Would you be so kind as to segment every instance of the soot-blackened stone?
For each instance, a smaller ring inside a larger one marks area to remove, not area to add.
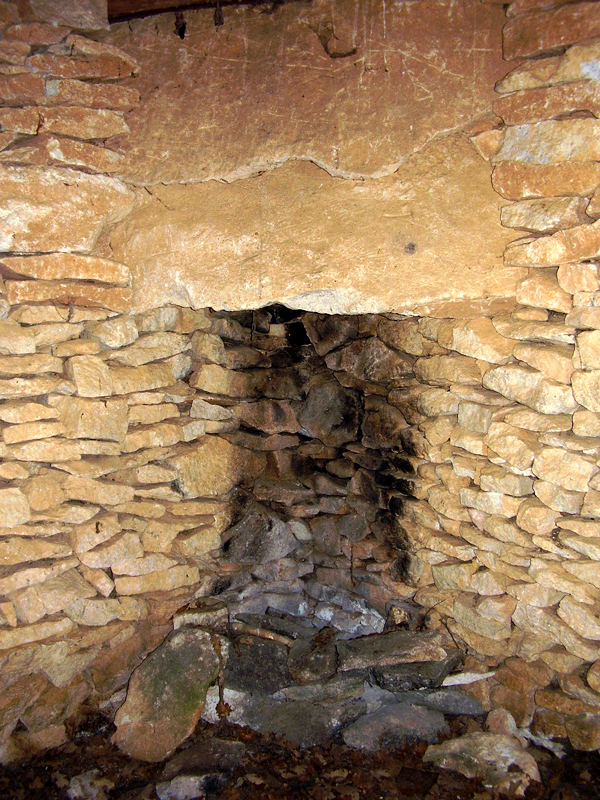
[[[226,688],[254,694],[271,694],[288,685],[292,682],[292,677],[288,668],[288,651],[286,646],[278,642],[254,637],[243,636],[235,640],[230,650],[230,654],[225,670],[225,684]]]

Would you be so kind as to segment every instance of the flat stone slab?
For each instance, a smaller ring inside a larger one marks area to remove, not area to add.
[[[178,775],[199,774],[212,771],[232,772],[240,764],[246,750],[245,745],[241,742],[230,740],[222,740],[217,738],[202,736],[190,746],[178,753],[169,760],[165,766],[161,778],[165,781],[170,781]]]
[[[440,712],[409,704],[395,704],[384,706],[375,712],[365,715],[343,730],[342,735],[345,743],[350,747],[374,752],[383,748],[396,748],[415,741],[437,742],[440,733],[447,731],[447,726],[444,717]]]
[[[288,668],[288,650],[286,646],[274,641],[254,637],[242,636],[235,641],[230,649],[230,655],[225,670],[225,686],[236,691],[265,694],[270,694],[292,683],[292,677]]]
[[[370,635],[337,643],[338,657],[338,670],[342,671],[366,668],[392,666],[397,664],[430,661],[439,661],[447,657],[447,651],[443,646],[440,634],[434,631],[422,632],[393,631],[388,633]]]
[[[123,751],[134,758],[146,761],[157,762],[165,758],[192,733],[202,713],[208,687],[216,678],[219,670],[219,659],[212,645],[210,633],[194,628],[182,628],[171,633],[159,647],[147,656],[132,674],[129,684],[126,701],[118,711],[114,721],[117,728],[112,740]]]
[[[410,663],[403,663],[392,666],[374,668],[373,675],[375,682],[382,688],[392,692],[407,692],[413,690],[434,688],[441,685],[444,679],[462,660],[461,654],[457,651],[443,660],[437,661]]]

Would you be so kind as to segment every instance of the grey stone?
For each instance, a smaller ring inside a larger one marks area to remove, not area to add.
[[[126,700],[115,716],[116,731],[112,740],[122,750],[132,757],[147,761],[161,761],[192,733],[201,715],[208,687],[216,679],[219,668],[219,659],[213,647],[210,634],[195,628],[183,628],[172,632],[160,646],[146,657],[133,673],[130,680]]]
[[[318,354],[324,357],[328,352],[357,337],[358,333],[358,320],[357,316],[323,315],[309,312],[305,314],[302,321],[308,336]]]
[[[339,731],[359,718],[366,710],[365,702],[360,699],[354,699],[344,703],[322,705],[305,701],[275,701],[271,698],[255,698],[247,712],[247,724],[252,728],[262,733],[271,733],[281,737],[286,741],[303,749],[320,745],[332,737]]]
[[[189,774],[193,772],[220,771],[230,772],[236,769],[243,757],[246,750],[245,745],[241,742],[230,740],[224,740],[203,735],[183,750],[171,758],[165,765],[161,777],[166,782],[181,774]]]
[[[298,543],[292,532],[282,520],[267,509],[257,504],[253,504],[243,519],[224,534],[223,549],[225,560],[230,561],[250,561],[254,564],[267,563],[285,557],[297,547]]]
[[[344,729],[341,736],[349,747],[373,752],[385,748],[396,748],[415,741],[437,742],[439,734],[446,733],[448,729],[442,713],[421,706],[399,703],[384,706],[372,713],[362,717]]]
[[[411,691],[395,694],[398,702],[406,702],[436,710],[444,714],[472,716],[479,716],[484,713],[481,704],[476,698],[468,696],[456,689],[439,689],[432,691]]]
[[[337,655],[334,630],[330,628],[325,628],[309,640],[300,640],[294,643],[290,649],[288,659],[288,668],[294,680],[300,684],[307,684],[316,681],[326,680],[335,674],[337,663]]]
[[[225,686],[236,691],[252,693],[270,694],[292,683],[292,677],[288,668],[288,651],[286,646],[278,642],[249,636],[245,636],[237,639],[230,650],[230,655],[225,670]]]
[[[156,784],[156,794],[160,800],[194,800],[218,793],[227,785],[227,778],[219,773],[179,775],[170,781],[161,781]]]
[[[358,433],[360,418],[360,402],[358,392],[343,387],[333,378],[324,377],[313,384],[310,389],[299,415],[299,423],[308,434],[322,441],[325,445],[339,446],[347,442],[355,441]]]
[[[384,689],[394,692],[408,692],[413,690],[434,688],[441,685],[444,679],[462,660],[462,655],[456,651],[443,660],[417,663],[401,664],[385,667],[377,667],[373,669],[373,677],[377,684]]]
[[[237,620],[251,626],[268,630],[278,634],[286,636],[292,639],[300,639],[309,638],[314,635],[315,629],[299,623],[287,618],[282,618],[278,616],[266,614],[239,613],[236,617]]]
[[[358,542],[364,539],[369,534],[369,528],[364,518],[358,514],[348,514],[339,518],[337,522],[337,527],[340,534],[353,542]]]
[[[327,681],[317,681],[304,685],[286,687],[273,695],[274,699],[303,700],[325,703],[330,703],[334,701],[344,701],[362,696],[364,692],[365,682],[369,680],[370,670],[355,670],[337,674]]]
[[[389,666],[402,663],[412,663],[426,661],[438,661],[447,657],[447,651],[442,645],[442,640],[440,634],[434,631],[423,632],[393,631],[388,633],[376,634],[338,643],[338,669],[342,671],[354,669]]]

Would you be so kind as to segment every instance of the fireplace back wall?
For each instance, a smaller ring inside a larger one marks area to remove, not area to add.
[[[186,12],[187,36],[175,36],[171,14],[108,26],[93,3],[36,12],[37,4],[0,3],[3,102],[0,117],[2,281],[0,335],[1,459],[0,679],[6,703],[0,713],[3,761],[64,742],[77,709],[100,707],[113,714],[133,668],[165,639],[180,607],[217,594],[252,614],[266,592],[309,604],[329,603],[336,592],[351,591],[367,603],[375,626],[394,605],[415,609],[420,625],[449,632],[468,653],[467,669],[496,674],[465,688],[484,708],[508,708],[519,724],[587,750],[600,747],[599,414],[600,360],[597,259],[600,254],[597,89],[599,5],[575,2],[549,9],[534,0],[516,0],[505,10],[491,2],[352,4],[288,4],[266,15],[259,9],[226,9],[224,27],[215,30],[212,11]],[[242,543],[237,523],[250,518],[261,537]]]

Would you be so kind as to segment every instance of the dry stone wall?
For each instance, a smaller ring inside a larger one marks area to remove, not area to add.
[[[536,734],[568,739],[581,750],[600,747],[600,470],[600,354],[597,298],[600,249],[596,113],[600,55],[595,3],[571,3],[547,10],[545,2],[514,0],[504,32],[505,57],[521,61],[497,86],[496,119],[471,135],[477,152],[491,162],[493,188],[507,201],[501,211],[503,226],[527,236],[506,247],[505,264],[518,284],[514,298],[423,304],[417,317],[365,314],[356,317],[280,316],[279,311],[227,314],[170,305],[131,313],[131,267],[115,261],[108,243],[114,225],[132,217],[136,194],[118,177],[120,159],[110,140],[127,132],[124,113],[139,101],[135,89],[120,82],[138,70],[130,55],[84,34],[103,25],[17,17],[13,4],[0,3],[0,87],[2,319],[0,323],[0,457],[0,686],[0,735],[3,761],[65,741],[68,726],[83,708],[115,708],[134,666],[172,630],[175,611],[225,593],[236,611],[257,612],[267,590],[280,611],[305,613],[347,591],[364,599],[376,624],[401,601],[417,603],[423,624],[448,631],[468,653],[467,669],[495,675],[464,689],[488,708],[505,708]],[[349,628],[358,619],[341,607],[327,610]]]

